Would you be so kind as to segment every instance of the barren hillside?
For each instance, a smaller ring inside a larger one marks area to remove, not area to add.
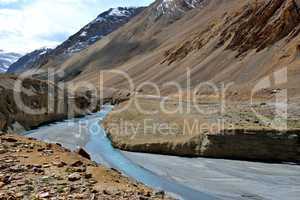
[[[294,0],[211,0],[187,1],[179,0],[166,2],[161,0],[154,3],[126,25],[81,53],[74,56],[56,69],[66,70],[64,80],[86,80],[99,84],[99,71],[106,69],[119,69],[127,72],[136,84],[146,81],[151,81],[160,85],[169,81],[175,81],[186,87],[186,70],[191,69],[192,87],[204,81],[212,81],[216,83],[227,82],[233,82],[234,94],[240,96],[246,94],[261,78],[271,75],[276,71],[283,68],[287,69],[288,75],[288,85],[274,85],[270,87],[278,89],[285,86],[289,87],[289,93],[292,97],[299,89],[298,85],[299,41],[300,20],[299,13],[299,2]],[[128,87],[125,79],[118,76],[106,75],[104,84],[109,87]],[[177,92],[167,88],[164,91],[169,94]]]

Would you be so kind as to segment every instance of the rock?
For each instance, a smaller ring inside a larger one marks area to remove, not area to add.
[[[35,188],[31,185],[26,185],[23,190],[23,191],[28,192],[34,191]]]
[[[86,199],[86,195],[82,194],[76,194],[72,197],[75,199]]]
[[[49,155],[53,154],[53,150],[48,149],[46,150],[45,150],[42,152],[46,154]]]
[[[44,170],[40,168],[36,167],[33,167],[33,172],[38,173],[44,173]]]
[[[90,173],[86,173],[85,176],[86,179],[91,179],[92,178],[92,174]]]
[[[7,141],[5,142],[14,143],[18,141],[18,140],[14,138],[3,138],[3,140]]]
[[[52,162],[52,165],[57,167],[60,168],[61,168],[67,165],[65,162],[61,161],[58,162],[54,161],[56,162]]]
[[[79,167],[73,168],[75,172],[86,172],[86,166],[83,166]]]
[[[37,196],[40,198],[46,198],[50,196],[49,192],[43,192],[45,193],[41,193]]]
[[[34,149],[35,145],[34,144],[30,144],[29,148],[32,149]]]
[[[62,144],[58,143],[56,143],[57,146],[62,147]]]
[[[73,182],[76,181],[80,180],[81,179],[81,175],[80,174],[76,172],[77,173],[73,173],[68,176],[68,180]]]
[[[163,191],[157,191],[156,193],[155,191],[155,196],[159,197],[164,198],[165,194],[165,192]]]
[[[7,150],[3,149],[0,149],[0,154],[4,154],[7,153]]]
[[[93,179],[89,180],[88,182],[93,185],[97,183],[97,181]]]
[[[46,147],[47,149],[51,149],[52,148],[52,144],[47,144]]]
[[[91,158],[89,154],[82,148],[81,148],[75,152],[77,153],[81,156],[89,160],[91,160]]]
[[[39,152],[41,152],[45,150],[45,148],[40,148],[36,150]]]
[[[16,184],[18,187],[26,185],[25,181],[21,180],[19,181],[17,181]]]
[[[86,166],[82,166],[78,167],[68,167],[66,170],[66,171],[71,173],[78,172],[86,172]]]
[[[78,160],[79,161],[77,161],[70,165],[73,167],[79,167],[83,165],[83,162]]]
[[[10,175],[6,176],[5,175],[3,182],[5,184],[10,184],[12,180],[12,176],[8,176]]]
[[[107,195],[111,195],[111,192],[105,189],[104,191],[103,189],[103,194]]]
[[[22,192],[18,192],[16,195],[16,198],[21,199],[23,199],[24,195]]]

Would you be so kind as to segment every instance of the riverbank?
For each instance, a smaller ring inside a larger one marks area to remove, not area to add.
[[[166,177],[157,175],[151,171],[144,169],[144,167],[137,164],[124,156],[123,153],[118,150],[113,148],[110,141],[106,136],[105,132],[98,120],[102,121],[112,109],[112,106],[103,106],[100,112],[85,117],[80,119],[68,120],[42,127],[36,130],[34,130],[24,133],[28,137],[32,137],[42,141],[53,143],[60,143],[62,146],[74,151],[80,147],[85,149],[85,150],[90,156],[92,160],[105,166],[108,168],[112,168],[131,178],[152,188],[166,191],[171,196],[181,199],[198,200],[200,196],[204,200],[218,199],[212,195],[208,193],[205,193],[200,190],[195,190],[184,184],[179,184],[175,181]]]
[[[264,163],[226,160],[199,158],[188,158],[162,155],[129,153],[120,151],[112,147],[110,142],[105,135],[105,132],[99,123],[111,110],[112,106],[104,106],[101,112],[90,115],[80,119],[70,120],[49,125],[29,132],[27,136],[54,143],[58,142],[69,149],[74,149],[78,146],[84,147],[87,152],[91,155],[92,159],[104,165],[109,168],[114,168],[131,178],[143,183],[152,188],[162,189],[174,197],[192,200],[205,199],[222,199],[226,200],[239,199],[269,199],[280,200],[283,195],[288,199],[294,200],[298,199],[299,187],[299,166],[287,164],[268,164]],[[277,192],[269,193],[274,190]]]
[[[23,79],[13,75],[1,74],[0,79],[0,132],[9,133],[21,133],[26,130],[30,130],[50,123],[60,121],[65,119],[84,116],[89,113],[99,111],[101,106],[106,103],[115,104],[129,99],[130,93],[127,91],[108,88],[103,89],[103,91],[98,91],[99,95],[96,97],[92,97],[91,92],[87,90],[79,91],[73,91],[72,87],[61,88],[50,82],[45,81],[32,78],[27,78]]]
[[[184,105],[184,110],[191,106],[189,112],[177,112],[170,114],[162,111],[160,105],[161,100],[155,99],[141,98],[138,100],[139,108],[137,108],[136,104],[132,104],[122,112],[116,113],[112,112],[105,120],[103,124],[115,148],[127,151],[169,155],[191,157],[205,157],[256,161],[269,162],[300,162],[300,137],[299,116],[296,114],[300,107],[296,104],[291,104],[293,113],[289,113],[289,120],[287,121],[288,131],[280,131],[274,130],[271,123],[266,123],[258,117],[255,113],[256,112],[271,119],[275,112],[274,105],[270,103],[258,102],[251,104],[248,102],[242,102],[226,103],[225,112],[220,112],[221,105],[215,101],[202,102],[197,105],[189,105],[186,101]],[[165,109],[170,110],[176,110],[178,104],[174,101],[170,100],[165,105]],[[117,110],[126,106],[128,104],[124,103],[114,108]],[[150,111],[153,113],[141,112],[141,108],[144,111]],[[201,112],[198,111],[200,107]]]
[[[3,199],[92,199],[158,199],[170,199],[164,196],[164,193],[157,193],[141,184],[134,182],[123,176],[119,172],[105,168],[93,162],[67,150],[59,145],[53,144],[48,144],[34,140],[15,135],[7,135],[5,136],[0,136],[0,164],[1,168],[0,177],[0,198]]]

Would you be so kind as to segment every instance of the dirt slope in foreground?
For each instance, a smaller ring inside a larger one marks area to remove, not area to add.
[[[163,193],[157,194],[150,189],[140,184],[135,183],[124,177],[117,172],[112,170],[106,169],[78,155],[60,147],[59,145],[47,144],[33,140],[14,135],[8,135],[0,137],[0,199],[59,199],[63,200],[68,199],[99,199],[103,200],[124,199],[132,200],[147,199],[170,199],[163,196]]]

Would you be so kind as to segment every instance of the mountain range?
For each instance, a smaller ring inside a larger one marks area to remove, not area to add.
[[[5,73],[8,69],[10,65],[18,60],[21,56],[20,54],[16,53],[9,52],[5,52],[2,50],[0,50],[0,73]]]
[[[167,82],[174,81],[186,88],[186,71],[191,69],[191,88],[196,87],[200,82],[210,81],[217,84],[226,83],[233,83],[230,94],[242,97],[252,89],[258,81],[265,77],[272,77],[275,71],[286,68],[288,76],[288,83],[279,85],[272,85],[270,90],[263,90],[268,96],[274,89],[287,88],[292,96],[300,90],[299,83],[299,70],[298,66],[300,49],[300,29],[299,0],[293,0],[200,0],[196,1],[178,0],[157,0],[140,14],[118,30],[109,35],[108,39],[99,41],[84,52],[75,55],[57,68],[67,72],[65,80],[84,81],[88,80],[94,83],[99,83],[98,72],[105,69],[118,69],[127,72],[136,85],[148,81],[155,83],[161,87]],[[113,75],[111,77],[107,76],[104,83],[106,87],[123,88],[128,88],[127,80]],[[176,93],[175,88],[167,88],[163,91],[167,94]],[[46,68],[54,66],[45,65]]]
[[[141,12],[145,8],[141,7],[136,8],[132,7],[127,8],[125,7],[119,7],[117,8],[112,8],[102,13],[95,19],[80,30],[54,49],[47,49],[43,48],[32,52],[22,57],[19,61],[15,63],[9,68],[8,73],[21,73],[27,70],[31,70],[37,69],[41,66],[48,64],[55,65],[59,65],[68,58],[77,53],[85,49],[93,44],[105,36],[116,30],[128,22],[132,18]]]
[[[157,0],[147,8],[134,9],[124,16],[130,16],[116,26],[112,25],[118,21],[120,13],[128,11],[120,8],[110,10],[102,14],[95,20],[50,53],[45,62],[40,62],[32,68],[37,69],[46,69],[53,68],[59,70],[63,70],[65,75],[61,78],[66,81],[90,81],[94,83],[99,83],[98,72],[105,69],[119,69],[128,73],[136,84],[148,81],[154,82],[162,87],[165,82],[174,81],[186,88],[186,71],[191,69],[191,87],[196,87],[200,82],[209,81],[216,83],[234,83],[231,94],[242,96],[250,90],[261,78],[272,75],[276,70],[287,69],[289,82],[285,85],[289,90],[289,94],[294,94],[300,90],[298,74],[299,70],[297,66],[299,62],[300,45],[300,29],[299,0],[293,0],[189,0]],[[128,88],[127,81],[116,76],[106,76],[105,87],[114,88]],[[97,30],[92,27],[100,21],[99,27],[108,25],[115,28],[100,34],[85,30]],[[177,93],[169,88],[163,91],[167,94]],[[283,85],[273,85],[273,89],[280,89]],[[103,23],[108,15],[110,23]],[[96,34],[98,38],[95,44],[93,39]],[[81,51],[81,43],[86,50]],[[271,93],[272,89],[263,92]],[[108,36],[102,39],[102,35]]]

